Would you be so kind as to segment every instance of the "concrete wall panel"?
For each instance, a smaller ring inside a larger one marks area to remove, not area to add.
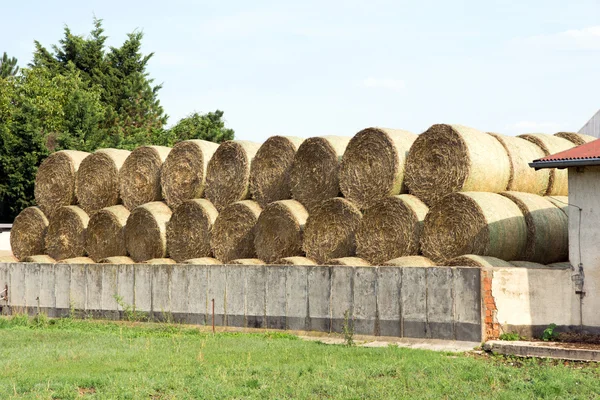
[[[408,337],[421,338],[427,337],[427,278],[426,274],[427,268],[422,268],[408,267],[402,269],[402,284],[401,291],[402,313],[402,336]]]
[[[266,269],[269,267],[263,266],[246,266],[246,271],[245,275],[246,281],[245,293],[246,303],[245,307],[246,313],[246,326],[252,328],[266,328]]]
[[[453,278],[453,268],[443,267],[432,267],[427,269],[427,316],[428,328],[427,337],[432,338],[451,339],[455,339],[454,324],[454,301]]]
[[[353,305],[354,297],[354,276],[355,272],[354,267],[343,266],[331,269],[331,332],[342,333],[345,317],[345,313],[348,312],[350,323],[354,317],[354,309]]]
[[[378,314],[377,305],[377,277],[378,279],[377,269],[373,267],[358,267],[355,269],[354,282],[354,298],[353,303],[354,311],[353,315],[354,319],[354,330],[356,334],[373,335],[378,334],[378,326],[377,318]]]
[[[287,271],[288,267],[284,266],[266,266],[265,273],[265,300],[266,328],[273,329],[286,329],[286,287]]]
[[[25,303],[27,308],[27,312],[31,315],[34,315],[38,312],[39,298],[41,287],[41,278],[40,265],[33,263],[27,263],[24,268],[25,290]]]
[[[226,292],[225,313],[226,317],[225,326],[242,327],[246,326],[245,315],[246,317],[245,303],[246,289],[245,291],[246,281],[246,266],[240,265],[228,266],[225,271],[227,276],[226,281]]]
[[[220,326],[225,326],[226,302],[227,272],[228,267],[224,266],[208,266],[207,283],[207,291],[208,309],[207,324],[212,324],[212,308],[211,301],[214,300],[214,317],[215,325]]]
[[[182,271],[187,271],[186,279],[187,283],[187,311],[186,322],[195,324],[204,325],[211,322],[207,316],[211,314],[210,305],[210,298],[208,298],[208,276],[209,270],[213,267],[209,266],[190,265],[184,270],[182,265],[176,267]]]
[[[402,336],[402,312],[401,307],[402,299],[401,295],[402,277],[402,269],[398,268],[382,267],[378,267],[377,287],[377,302],[378,310],[380,335],[385,336],[393,336],[397,337]]]
[[[331,293],[331,267],[320,267],[309,267],[308,274],[308,303],[309,325],[309,330],[327,332],[331,332],[331,305],[330,301]]]
[[[152,296],[153,292],[152,288],[153,278],[153,273],[155,265],[147,264],[136,264],[133,269],[134,273],[134,293],[135,307],[136,311],[147,312],[152,312],[153,310]]]
[[[286,319],[287,329],[296,330],[309,330],[308,297],[308,272],[310,267],[304,266],[286,267],[287,272],[286,283]]]

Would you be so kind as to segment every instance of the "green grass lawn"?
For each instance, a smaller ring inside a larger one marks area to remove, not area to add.
[[[302,341],[293,336],[280,333],[253,334],[223,333],[212,335],[189,327],[163,324],[123,324],[66,319],[36,322],[21,316],[10,319],[0,318],[0,398],[76,398],[80,397],[160,399],[177,398],[374,398],[453,398],[458,399],[481,398],[533,398],[592,399],[600,392],[600,369],[594,364],[574,364],[566,366],[559,362],[462,355],[392,347],[382,348],[351,347]]]

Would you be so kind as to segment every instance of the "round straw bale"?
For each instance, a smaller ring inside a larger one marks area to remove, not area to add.
[[[207,166],[214,153],[218,147],[218,144],[212,142],[201,140],[187,140],[178,143],[174,146],[163,164],[161,172],[161,184],[163,197],[168,205],[173,209],[184,201],[189,199],[200,198],[203,196],[205,187]]]
[[[304,139],[296,137],[280,136],[273,136],[268,139],[261,145],[252,161],[249,180],[250,190],[255,200],[263,207],[265,207],[272,202],[291,198],[290,179],[290,173],[295,154]]]
[[[115,256],[127,256],[127,250],[125,245],[124,228],[130,213],[123,205],[115,205],[103,209],[93,214],[90,218],[86,233],[86,248],[88,256],[97,262],[102,259]]]
[[[424,220],[429,208],[415,196],[406,194],[388,197],[365,211],[359,227],[356,233],[357,255],[376,265],[397,257],[420,254],[420,238]]]
[[[294,257],[285,257],[278,260],[273,264],[280,265],[306,265],[304,266],[313,265],[318,265],[315,261],[310,259],[306,257],[296,256],[292,256]]]
[[[176,264],[178,263],[174,260],[170,258],[156,258],[148,260],[147,260],[142,263],[147,264],[164,265],[167,264]]]
[[[119,204],[120,200],[119,189],[119,172],[130,152],[126,150],[116,149],[101,149],[83,159],[77,172],[76,189],[79,206],[85,211],[90,214],[103,208]]]
[[[103,259],[99,261],[99,263],[108,264],[135,264],[135,261],[129,257],[125,256],[116,256],[112,257],[108,257]]]
[[[305,225],[303,248],[308,258],[314,259],[317,263],[321,264],[330,259],[355,256],[356,250],[356,245],[355,234],[360,224],[362,214],[358,208],[348,200],[340,197],[331,199],[325,201],[310,214]]]
[[[260,146],[258,143],[247,141],[235,141],[232,140],[221,143],[208,164],[207,171],[205,197],[210,200],[220,212],[227,206],[232,203],[249,198],[250,194],[249,187],[249,180],[251,163]]]
[[[60,260],[83,256],[85,255],[86,231],[89,220],[87,213],[77,206],[63,206],[56,211],[50,219],[45,240],[47,254],[56,260]]]
[[[218,215],[218,212],[211,202],[205,199],[191,199],[183,202],[174,210],[171,218],[167,226],[167,246],[171,257],[175,260],[179,262],[189,259],[206,257],[210,257],[212,254],[210,243],[211,234],[213,226]]]
[[[420,135],[415,141],[409,152],[406,164],[405,181],[411,193],[415,195],[430,206],[434,204],[447,194],[460,191],[500,192],[506,190],[510,176],[510,162],[506,151],[500,142],[491,136],[472,128],[459,125],[436,124]]]
[[[527,226],[527,243],[525,248],[519,259],[525,261],[529,261],[547,264],[554,262],[565,261],[568,257],[568,218],[562,210],[543,197],[531,193],[513,192],[505,192],[500,194],[510,199],[519,207],[525,218]]]
[[[433,206],[425,218],[421,241],[422,253],[437,263],[442,264],[455,257],[466,254],[490,256],[508,260],[517,259],[524,251],[527,241],[527,226],[523,214],[517,205],[506,197],[494,193],[476,192],[460,192],[447,195]]]
[[[543,150],[537,145],[520,137],[508,136],[492,133],[488,133],[499,141],[504,147],[508,155],[510,162],[510,170],[511,172],[507,190],[533,193],[541,195],[544,195],[548,186],[550,173],[550,169],[541,169],[537,171],[529,166],[530,162],[545,156]]]
[[[218,216],[213,226],[210,244],[216,258],[225,262],[241,258],[254,258],[256,255],[254,244],[256,223],[262,210],[260,206],[257,202],[250,200],[244,200],[232,204],[226,207]]]
[[[562,210],[567,216],[569,215],[569,211],[568,196],[545,196],[545,200],[546,199]]]
[[[526,134],[518,136],[539,146],[544,152],[544,156],[546,156],[564,151],[574,147],[573,143],[567,140],[557,136],[542,134]],[[550,173],[548,186],[546,192],[542,194],[551,195],[568,195],[568,169],[549,169]]]
[[[70,150],[62,150],[49,155],[41,164],[37,172],[35,183],[34,195],[37,204],[49,219],[59,207],[77,204],[76,188],[76,177],[78,169],[81,163],[89,154],[85,152]]]
[[[408,192],[404,182],[404,172],[407,154],[413,142],[417,139],[417,135],[403,130],[380,128],[368,128],[359,132],[350,140],[341,160],[339,176],[339,183],[341,191],[344,195],[361,209],[365,209],[374,205],[389,196]]]
[[[422,256],[405,256],[392,259],[387,261],[382,264],[384,266],[412,267],[422,267],[437,266],[434,262],[427,258]]]
[[[542,268],[542,269],[547,267],[546,266],[542,264],[533,262],[525,261],[511,261],[511,263],[514,267],[525,268],[531,268],[535,269]]]
[[[22,262],[35,263],[41,263],[52,264],[56,263],[56,260],[51,257],[47,255],[31,255],[33,256],[28,256],[24,258],[23,258]]]
[[[69,258],[58,261],[58,263],[65,264],[95,264],[94,260],[88,257],[76,257],[72,258]]]
[[[308,213],[302,204],[295,200],[280,200],[270,204],[263,210],[258,219],[256,226],[254,243],[257,256],[268,263],[271,263],[281,258],[293,256],[300,256],[303,254],[302,245],[303,233],[305,224],[308,217]]]
[[[290,173],[290,181],[292,197],[304,205],[309,213],[323,201],[338,196],[340,192],[339,185],[339,167],[341,158],[349,142],[350,137],[332,136],[307,138],[299,147],[294,159]]]
[[[547,265],[547,267],[553,268],[566,269],[573,269],[573,267],[570,262],[558,262],[556,263],[552,263]]]
[[[588,135],[578,133],[568,132],[557,132],[554,136],[560,137],[567,140],[571,142],[577,146],[585,144],[593,141],[597,139],[596,137]]]
[[[171,210],[164,202],[150,202],[137,207],[131,212],[125,227],[125,240],[126,248],[131,258],[136,262],[140,262],[155,258],[162,258],[167,257],[166,226],[172,214]]]
[[[500,267],[509,268],[514,266],[508,262],[495,257],[483,256],[469,254],[453,258],[445,263],[446,266],[454,266],[477,267]]]
[[[245,258],[243,259],[236,259],[228,262],[228,264],[237,265],[263,265],[267,264],[264,261],[257,258]]]
[[[331,259],[325,262],[325,265],[342,266],[358,266],[356,267],[365,266],[372,266],[369,262],[361,258],[357,257],[343,257]]]
[[[0,263],[7,263],[18,262],[19,260],[14,256],[8,255],[4,255],[6,256],[0,256]]]
[[[171,148],[160,146],[143,146],[132,151],[125,161],[119,173],[119,184],[121,198],[125,207],[131,210],[140,205],[162,199],[160,180],[161,167],[171,150]]]
[[[45,238],[49,221],[39,207],[29,207],[21,211],[14,221],[10,233],[10,242],[13,254],[19,259],[29,256],[43,253],[45,248]]]
[[[221,261],[214,258],[206,257],[202,257],[204,258],[199,258],[191,259],[183,261],[183,264],[206,265],[219,265],[223,264]]]

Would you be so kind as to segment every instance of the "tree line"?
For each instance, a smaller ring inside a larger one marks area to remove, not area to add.
[[[5,54],[0,59],[0,222],[11,222],[22,209],[34,204],[33,189],[38,166],[51,152],[68,149],[91,152],[99,148],[133,149],[141,145],[157,145],[172,146],[180,140],[201,139],[217,142],[234,139],[234,130],[225,127],[223,111],[217,110],[206,114],[192,113],[169,129],[165,128],[168,117],[160,104],[158,94],[162,86],[154,83],[147,71],[147,66],[154,53],[142,54],[141,49],[143,34],[137,31],[130,33],[120,47],[107,47],[101,19],[94,19],[94,27],[87,37],[73,34],[68,27],[64,27],[64,38],[48,49],[36,40],[32,63],[21,69],[16,59]]]

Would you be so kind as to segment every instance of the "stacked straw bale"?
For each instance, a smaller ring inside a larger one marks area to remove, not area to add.
[[[442,264],[460,255],[471,254],[496,257],[506,260],[515,260],[524,252],[527,241],[527,226],[523,214],[517,205],[506,197],[494,193],[474,192],[462,192],[448,195],[431,207],[425,219],[421,242],[422,251],[424,255],[438,264]]]
[[[571,142],[577,146],[585,144],[593,141],[597,139],[596,137],[588,135],[576,133],[568,132],[559,132],[554,135],[555,136],[560,137],[567,140]]]
[[[519,260],[535,262],[543,264],[564,261],[568,259],[568,218],[562,210],[543,197],[531,193],[511,192],[503,192],[502,195],[510,199],[519,207],[525,218],[527,226],[527,242],[523,253],[520,255]]]
[[[362,214],[358,208],[348,200],[340,197],[331,199],[325,201],[310,214],[305,225],[303,248],[307,257],[312,259],[321,264],[331,259],[345,257],[350,257],[356,255],[356,245],[355,234],[360,224]]]
[[[63,206],[57,210],[49,220],[45,241],[46,253],[55,260],[61,260],[84,256],[86,255],[85,247],[86,239],[86,231],[90,217],[80,208],[76,206]]]
[[[328,260],[324,265],[341,266],[372,266],[369,262],[361,258],[357,257],[342,257],[340,258],[336,258]]]
[[[561,152],[574,147],[573,143],[567,140],[557,136],[542,134],[526,134],[518,136],[539,146],[543,151],[545,156]],[[545,195],[568,195],[568,169],[549,169],[550,172],[548,186]]]
[[[208,164],[207,171],[205,197],[212,202],[219,212],[232,203],[246,199],[250,197],[249,182],[251,163],[261,145],[248,141],[237,141],[231,140],[221,143]]]
[[[206,257],[202,257],[204,258],[199,258],[191,259],[183,261],[183,264],[206,265],[219,265],[223,263],[221,261],[214,258]]]
[[[55,259],[47,255],[31,255],[33,256],[28,256],[24,258],[21,260],[22,262],[33,263],[43,263],[52,264],[57,263]]]
[[[294,257],[285,257],[278,260],[273,264],[280,265],[303,265],[301,266],[317,265],[317,263],[313,260],[306,257],[296,256],[292,256]]]
[[[569,209],[568,196],[545,196],[545,198],[557,207],[561,209],[568,217],[569,214]]]
[[[21,211],[14,221],[10,234],[10,242],[13,254],[17,259],[21,260],[26,257],[44,253],[45,245],[45,238],[49,222],[40,208],[36,207],[29,207]]]
[[[297,256],[302,256],[303,252],[302,248],[304,227],[308,218],[308,213],[302,204],[295,200],[281,200],[269,204],[262,212],[257,221],[254,241],[257,257],[269,263],[272,263],[281,258]]]
[[[181,262],[188,259],[208,257],[212,257],[212,250],[210,246],[210,242],[213,225],[218,217],[218,212],[211,202],[205,199],[193,199],[184,201],[173,212],[173,214],[167,226],[167,246],[171,257],[176,261]]]
[[[161,172],[161,184],[163,197],[167,204],[173,209],[186,200],[197,198],[201,198],[204,194],[208,164],[214,153],[218,149],[218,144],[202,140],[187,140],[178,143],[174,146],[164,162]]]
[[[297,151],[304,139],[296,137],[280,136],[273,136],[268,139],[261,145],[252,161],[251,165],[249,185],[253,197],[262,207],[266,207],[270,203],[291,198],[290,175],[292,164]]]
[[[58,261],[58,263],[65,264],[95,264],[94,260],[88,257],[82,257],[77,257],[69,258]]]
[[[407,192],[404,182],[404,172],[407,154],[413,142],[417,139],[417,135],[406,131],[382,128],[367,128],[357,133],[350,141],[343,155],[340,167],[339,178],[340,189],[344,196],[363,210],[372,206],[389,196]]]
[[[542,269],[547,268],[547,266],[542,264],[528,261],[511,261],[511,263],[514,267],[523,268],[538,269]]]
[[[15,256],[7,255],[3,255],[5,256],[0,256],[0,263],[10,263],[17,262],[19,261]]]
[[[546,193],[548,186],[550,174],[550,169],[541,169],[537,171],[529,166],[529,163],[545,156],[544,151],[536,144],[519,137],[508,136],[492,133],[488,133],[499,141],[505,149],[509,158],[510,164],[510,176],[507,189],[509,191],[527,192],[542,195]]]
[[[452,259],[445,263],[445,265],[450,266],[455,266],[478,267],[484,268],[489,267],[515,267],[510,263],[495,257],[483,256],[469,254],[467,255],[463,255]]]
[[[55,211],[64,206],[77,204],[76,187],[76,176],[81,162],[90,154],[85,152],[69,150],[62,150],[49,155],[42,163],[39,168],[36,176],[34,194],[36,203],[48,218],[52,217]]]
[[[125,240],[126,248],[131,258],[137,262],[141,262],[156,258],[164,258],[168,256],[166,238],[166,226],[171,217],[172,213],[171,209],[163,202],[150,202],[137,207],[131,211],[125,227]]]
[[[82,161],[77,172],[76,188],[78,201],[81,208],[89,214],[101,209],[115,205],[120,204],[119,173],[125,161],[130,154],[130,151],[118,149],[100,149],[87,157]]]
[[[325,200],[338,196],[340,192],[339,183],[339,171],[340,161],[350,140],[348,137],[332,136],[307,138],[300,146],[294,158],[290,175],[292,197],[304,205],[310,213]]]
[[[99,263],[108,264],[124,264],[122,265],[129,264],[134,264],[135,262],[134,260],[129,257],[125,256],[117,256],[113,257],[108,257],[103,259],[99,261]]]
[[[438,124],[431,127],[416,139],[408,154],[406,166],[405,181],[411,193],[415,195],[425,203],[430,206],[436,203],[444,196],[450,193],[462,191],[492,192],[496,193],[506,190],[510,177],[510,162],[506,151],[500,142],[493,137],[475,129],[457,125]]]
[[[119,177],[120,193],[123,204],[127,209],[131,210],[143,204],[160,200],[162,199],[162,194],[160,182],[160,178],[161,168],[163,164],[170,152],[171,148],[160,146],[143,146],[136,149],[128,156],[120,170]]]
[[[142,263],[147,264],[162,265],[171,264],[176,264],[178,263],[174,260],[170,258],[156,258],[148,260],[147,260]]]
[[[93,214],[90,218],[86,233],[86,251],[90,258],[97,262],[108,257],[127,256],[127,252],[124,233],[126,224],[130,214],[129,210],[121,205],[115,205],[103,209]]]
[[[414,195],[403,194],[389,197],[365,211],[359,227],[356,233],[357,255],[367,260],[374,265],[383,263],[388,260],[403,256],[416,255],[420,253],[420,238],[424,220],[429,208]]]
[[[242,259],[236,259],[228,262],[228,264],[235,265],[264,265],[265,263],[264,261],[257,258],[244,258]]]
[[[255,233],[255,228],[260,214],[262,210],[260,206],[257,202],[250,200],[244,200],[232,204],[223,209],[215,221],[212,232],[210,244],[216,258],[224,262],[228,262],[232,260],[244,258],[256,258],[256,253],[254,245]]]
[[[572,269],[573,269],[573,267],[570,262],[558,262],[556,263],[548,264],[547,267],[552,268]]]
[[[386,261],[381,265],[386,266],[412,267],[422,267],[437,266],[434,262],[427,258],[422,256],[404,256]]]

